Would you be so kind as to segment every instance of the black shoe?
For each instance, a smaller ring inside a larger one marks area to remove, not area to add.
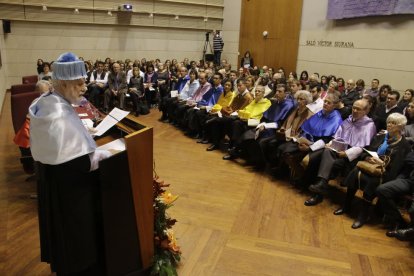
[[[342,214],[347,213],[347,210],[345,208],[340,208],[336,210],[332,213],[335,215],[344,215]]]
[[[355,221],[354,222],[351,227],[354,229],[357,229],[361,227],[367,222],[368,218],[359,218]]]
[[[209,143],[209,141],[203,138],[196,141],[198,142],[196,143],[207,144]]]
[[[221,159],[226,160],[232,160],[236,157],[230,154],[228,154],[222,157],[224,158]]]
[[[206,150],[207,151],[212,151],[218,148],[218,146],[214,144],[210,145]]]
[[[398,230],[390,230],[386,232],[386,236],[391,237],[396,237],[397,235],[397,231],[400,231]]]
[[[391,229],[386,232],[386,236],[391,237],[397,237],[398,233],[398,231],[402,230],[406,228],[407,228],[407,224],[401,219],[399,222],[391,221],[388,226],[388,229]]]
[[[358,216],[357,220],[352,224],[352,228],[355,229],[362,227],[369,219],[369,217],[370,209],[372,205],[371,201],[364,200],[362,203],[361,209]]]
[[[404,241],[409,241],[414,240],[414,229],[412,226],[411,228],[401,229],[397,230],[396,233],[395,237],[399,240]]]
[[[328,183],[327,185],[327,180],[321,178],[318,182],[310,186],[309,185],[309,190],[316,193],[321,194],[326,194],[328,192],[329,188]]]
[[[316,194],[304,202],[304,205],[307,206],[314,206],[322,202],[323,200],[323,195],[319,194]]]

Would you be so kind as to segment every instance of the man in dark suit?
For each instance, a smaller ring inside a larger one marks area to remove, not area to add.
[[[122,71],[119,63],[114,63],[112,66],[112,71],[108,77],[108,88],[104,94],[104,112],[108,112],[111,101],[114,97],[118,97],[118,105],[120,109],[124,109],[125,105],[125,98],[127,91],[127,82],[126,73]]]
[[[400,95],[398,91],[393,90],[388,93],[386,102],[379,105],[377,107],[373,116],[373,120],[374,120],[377,130],[378,131],[386,129],[386,121],[389,115],[393,113],[403,113],[403,110],[397,105],[400,97]]]
[[[346,89],[342,95],[342,101],[345,106],[345,107],[352,108],[353,103],[358,99],[360,98],[360,94],[355,88],[355,84],[354,80],[350,79],[346,82]]]

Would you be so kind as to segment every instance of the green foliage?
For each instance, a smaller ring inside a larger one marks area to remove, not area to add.
[[[161,199],[165,192],[164,187],[170,186],[154,177],[153,187],[154,195],[154,239],[155,253],[152,266],[151,275],[170,276],[178,276],[176,269],[180,262],[181,258],[181,252],[179,248],[175,243],[176,242],[171,230],[172,226],[176,223],[176,219],[171,219],[165,211],[173,205],[171,200],[166,202],[170,202],[166,205],[164,200]]]

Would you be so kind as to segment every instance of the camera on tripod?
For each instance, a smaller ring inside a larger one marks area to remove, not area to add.
[[[206,41],[209,41],[209,36],[211,32],[212,34],[212,31],[208,31],[205,33],[206,39]]]
[[[207,31],[205,34],[205,40],[203,52],[203,58],[201,58],[205,61],[213,61],[214,59],[214,55],[211,53],[213,53],[212,46],[210,42],[210,38],[209,37],[210,33],[214,33],[211,31]],[[210,54],[207,54],[207,50],[209,49],[210,50]]]

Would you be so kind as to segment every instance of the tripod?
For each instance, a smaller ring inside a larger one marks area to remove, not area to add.
[[[209,61],[213,61],[214,59],[214,55],[211,53],[213,53],[212,46],[210,42],[209,36],[210,32],[206,32],[205,37],[206,35],[206,37],[203,50],[203,55],[202,60],[204,60],[204,62]],[[208,49],[208,45],[210,49],[210,54],[206,54]]]

